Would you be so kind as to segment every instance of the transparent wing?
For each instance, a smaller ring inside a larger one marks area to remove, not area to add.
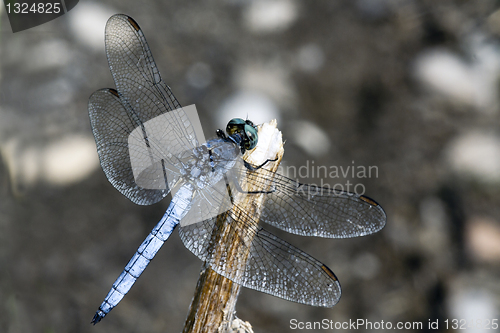
[[[118,91],[126,107],[131,107],[130,119],[137,127],[165,112],[179,110],[170,123],[165,123],[163,128],[159,129],[168,139],[169,144],[168,151],[175,155],[187,149],[196,147],[199,145],[192,125],[171,90],[162,80],[143,32],[138,25],[132,18],[125,15],[118,14],[113,16],[108,20],[105,31],[106,52],[110,69]]]
[[[183,226],[202,223],[208,219],[214,218],[222,212],[229,210],[232,206],[231,199],[226,190],[226,183],[223,179],[218,182],[197,190],[192,200],[191,206],[187,214],[182,219],[180,223]]]
[[[225,223],[230,225],[229,240],[221,241],[216,238],[213,244],[212,234],[219,236],[221,227],[215,218],[194,225],[182,226],[179,230],[180,236],[185,246],[202,260],[207,262],[214,271],[245,287],[267,293],[288,300],[304,304],[327,307],[332,307],[337,303],[341,295],[340,284],[331,270],[320,262],[304,252],[257,226],[257,222],[236,206],[231,210],[220,216],[225,216]]]
[[[156,189],[151,189],[140,187],[135,178],[132,166],[131,155],[139,157],[144,154],[146,150],[129,144],[129,138],[134,129],[134,123],[129,120],[129,113],[122,104],[117,92],[111,89],[102,89],[97,91],[90,97],[88,106],[91,125],[96,142],[98,152],[102,168],[111,184],[124,195],[137,204],[148,205],[157,202],[166,196],[169,192],[170,188],[163,178],[161,180],[164,188]],[[142,160],[149,160],[149,156],[142,156]],[[146,176],[149,172],[143,172],[141,175]],[[171,182],[175,182],[172,176]],[[154,166],[159,167],[157,162]]]
[[[145,205],[155,203],[165,196],[180,177],[179,169],[182,164],[178,156],[183,156],[184,160],[188,160],[193,148],[198,145],[194,129],[186,114],[167,85],[162,80],[142,31],[133,19],[124,15],[115,15],[109,19],[106,28],[106,51],[110,69],[118,90],[105,89],[94,92],[89,101],[89,113],[102,167],[111,183],[122,193],[135,203]]]
[[[314,236],[330,238],[347,238],[368,235],[379,231],[386,225],[386,215],[382,207],[372,199],[366,196],[325,187],[303,184],[279,174],[262,168],[255,171],[240,168],[236,171],[241,173],[238,179],[246,179],[255,189],[267,192],[263,205],[260,220],[290,233],[306,236]],[[271,184],[270,188],[266,184]]]

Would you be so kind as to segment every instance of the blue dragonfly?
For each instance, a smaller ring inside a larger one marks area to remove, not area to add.
[[[246,195],[265,194],[260,220],[293,234],[331,238],[343,238],[363,236],[377,232],[385,226],[386,214],[379,204],[367,196],[301,183],[265,169],[265,164],[254,166],[242,160],[242,153],[255,147],[258,141],[256,126],[250,120],[234,119],[229,122],[225,132],[218,130],[216,138],[200,144],[189,117],[161,77],[143,32],[135,20],[119,13],[108,20],[105,31],[106,56],[117,89],[100,89],[91,95],[88,106],[91,124],[102,168],[111,184],[134,203],[141,205],[151,205],[161,200],[171,192],[173,196],[166,213],[142,243],[115,282],[91,321],[95,325],[114,308],[128,292],[160,248],[180,223],[179,233],[184,245],[217,273],[243,286],[296,302],[315,306],[332,307],[338,302],[341,294],[340,284],[336,276],[326,265],[260,227],[257,220],[247,214],[244,208],[234,204],[229,187]],[[214,259],[213,235],[217,232],[216,219],[223,212],[234,235],[248,251],[247,261],[239,265],[226,265],[226,254]],[[257,191],[244,193],[241,185],[243,181],[252,184]]]

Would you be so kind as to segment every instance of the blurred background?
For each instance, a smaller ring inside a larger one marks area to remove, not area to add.
[[[100,168],[88,117],[87,102],[93,90],[114,86],[104,51],[105,21],[116,12],[131,15],[142,27],[163,77],[183,105],[196,105],[207,138],[235,115],[261,123],[276,118],[286,144],[283,167],[312,166],[342,167],[377,166],[377,175],[299,179],[304,182],[330,184],[363,184],[366,194],[379,202],[388,213],[387,227],[377,234],[355,239],[333,240],[278,234],[332,268],[343,286],[343,297],[332,310],[296,304],[244,288],[240,295],[236,315],[252,324],[255,332],[291,332],[290,319],[302,322],[328,320],[338,322],[361,319],[377,322],[422,322],[425,331],[429,321],[463,319],[466,326],[500,317],[500,125],[499,102],[500,48],[500,2],[491,0],[465,1],[461,0],[249,1],[82,1],[66,15],[33,29],[13,34],[2,6],[0,33],[0,332],[181,332],[202,263],[183,246],[176,231],[124,300],[97,327],[89,323],[112,284],[146,235],[162,216],[170,200],[146,207],[133,204],[112,187]],[[490,330],[468,327],[467,332],[496,331]],[[453,331],[442,324],[437,331]]]

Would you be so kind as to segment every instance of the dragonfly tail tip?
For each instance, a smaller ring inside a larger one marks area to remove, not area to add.
[[[101,310],[99,309],[94,316],[91,322],[91,324],[95,325],[96,324],[102,320],[106,314]]]

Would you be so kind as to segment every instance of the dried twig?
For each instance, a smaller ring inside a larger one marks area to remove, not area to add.
[[[218,274],[204,265],[198,281],[194,297],[191,304],[183,332],[187,333],[210,332],[252,332],[250,324],[235,319],[235,308],[240,286],[228,279]],[[260,165],[266,161],[278,158],[275,162],[269,162],[264,167],[272,171],[276,171],[283,155],[283,144],[281,134],[276,127],[278,123],[274,120],[259,127],[259,139],[257,147],[251,152],[245,153],[244,159],[252,165]],[[224,213],[218,217],[214,244],[225,244],[224,250],[219,251],[215,250],[215,260],[221,256],[227,255],[226,264],[229,268],[231,265],[242,267],[248,256],[247,247],[242,247],[242,242],[238,241],[238,237],[234,237],[234,231],[225,221]],[[234,193],[234,203],[244,210],[244,216],[239,216],[240,220],[251,217],[257,221],[260,216],[260,208],[265,198],[265,194],[246,195],[241,193]],[[257,191],[263,188],[253,189],[251,184],[242,184],[243,191]],[[252,240],[244,240],[247,242]]]

